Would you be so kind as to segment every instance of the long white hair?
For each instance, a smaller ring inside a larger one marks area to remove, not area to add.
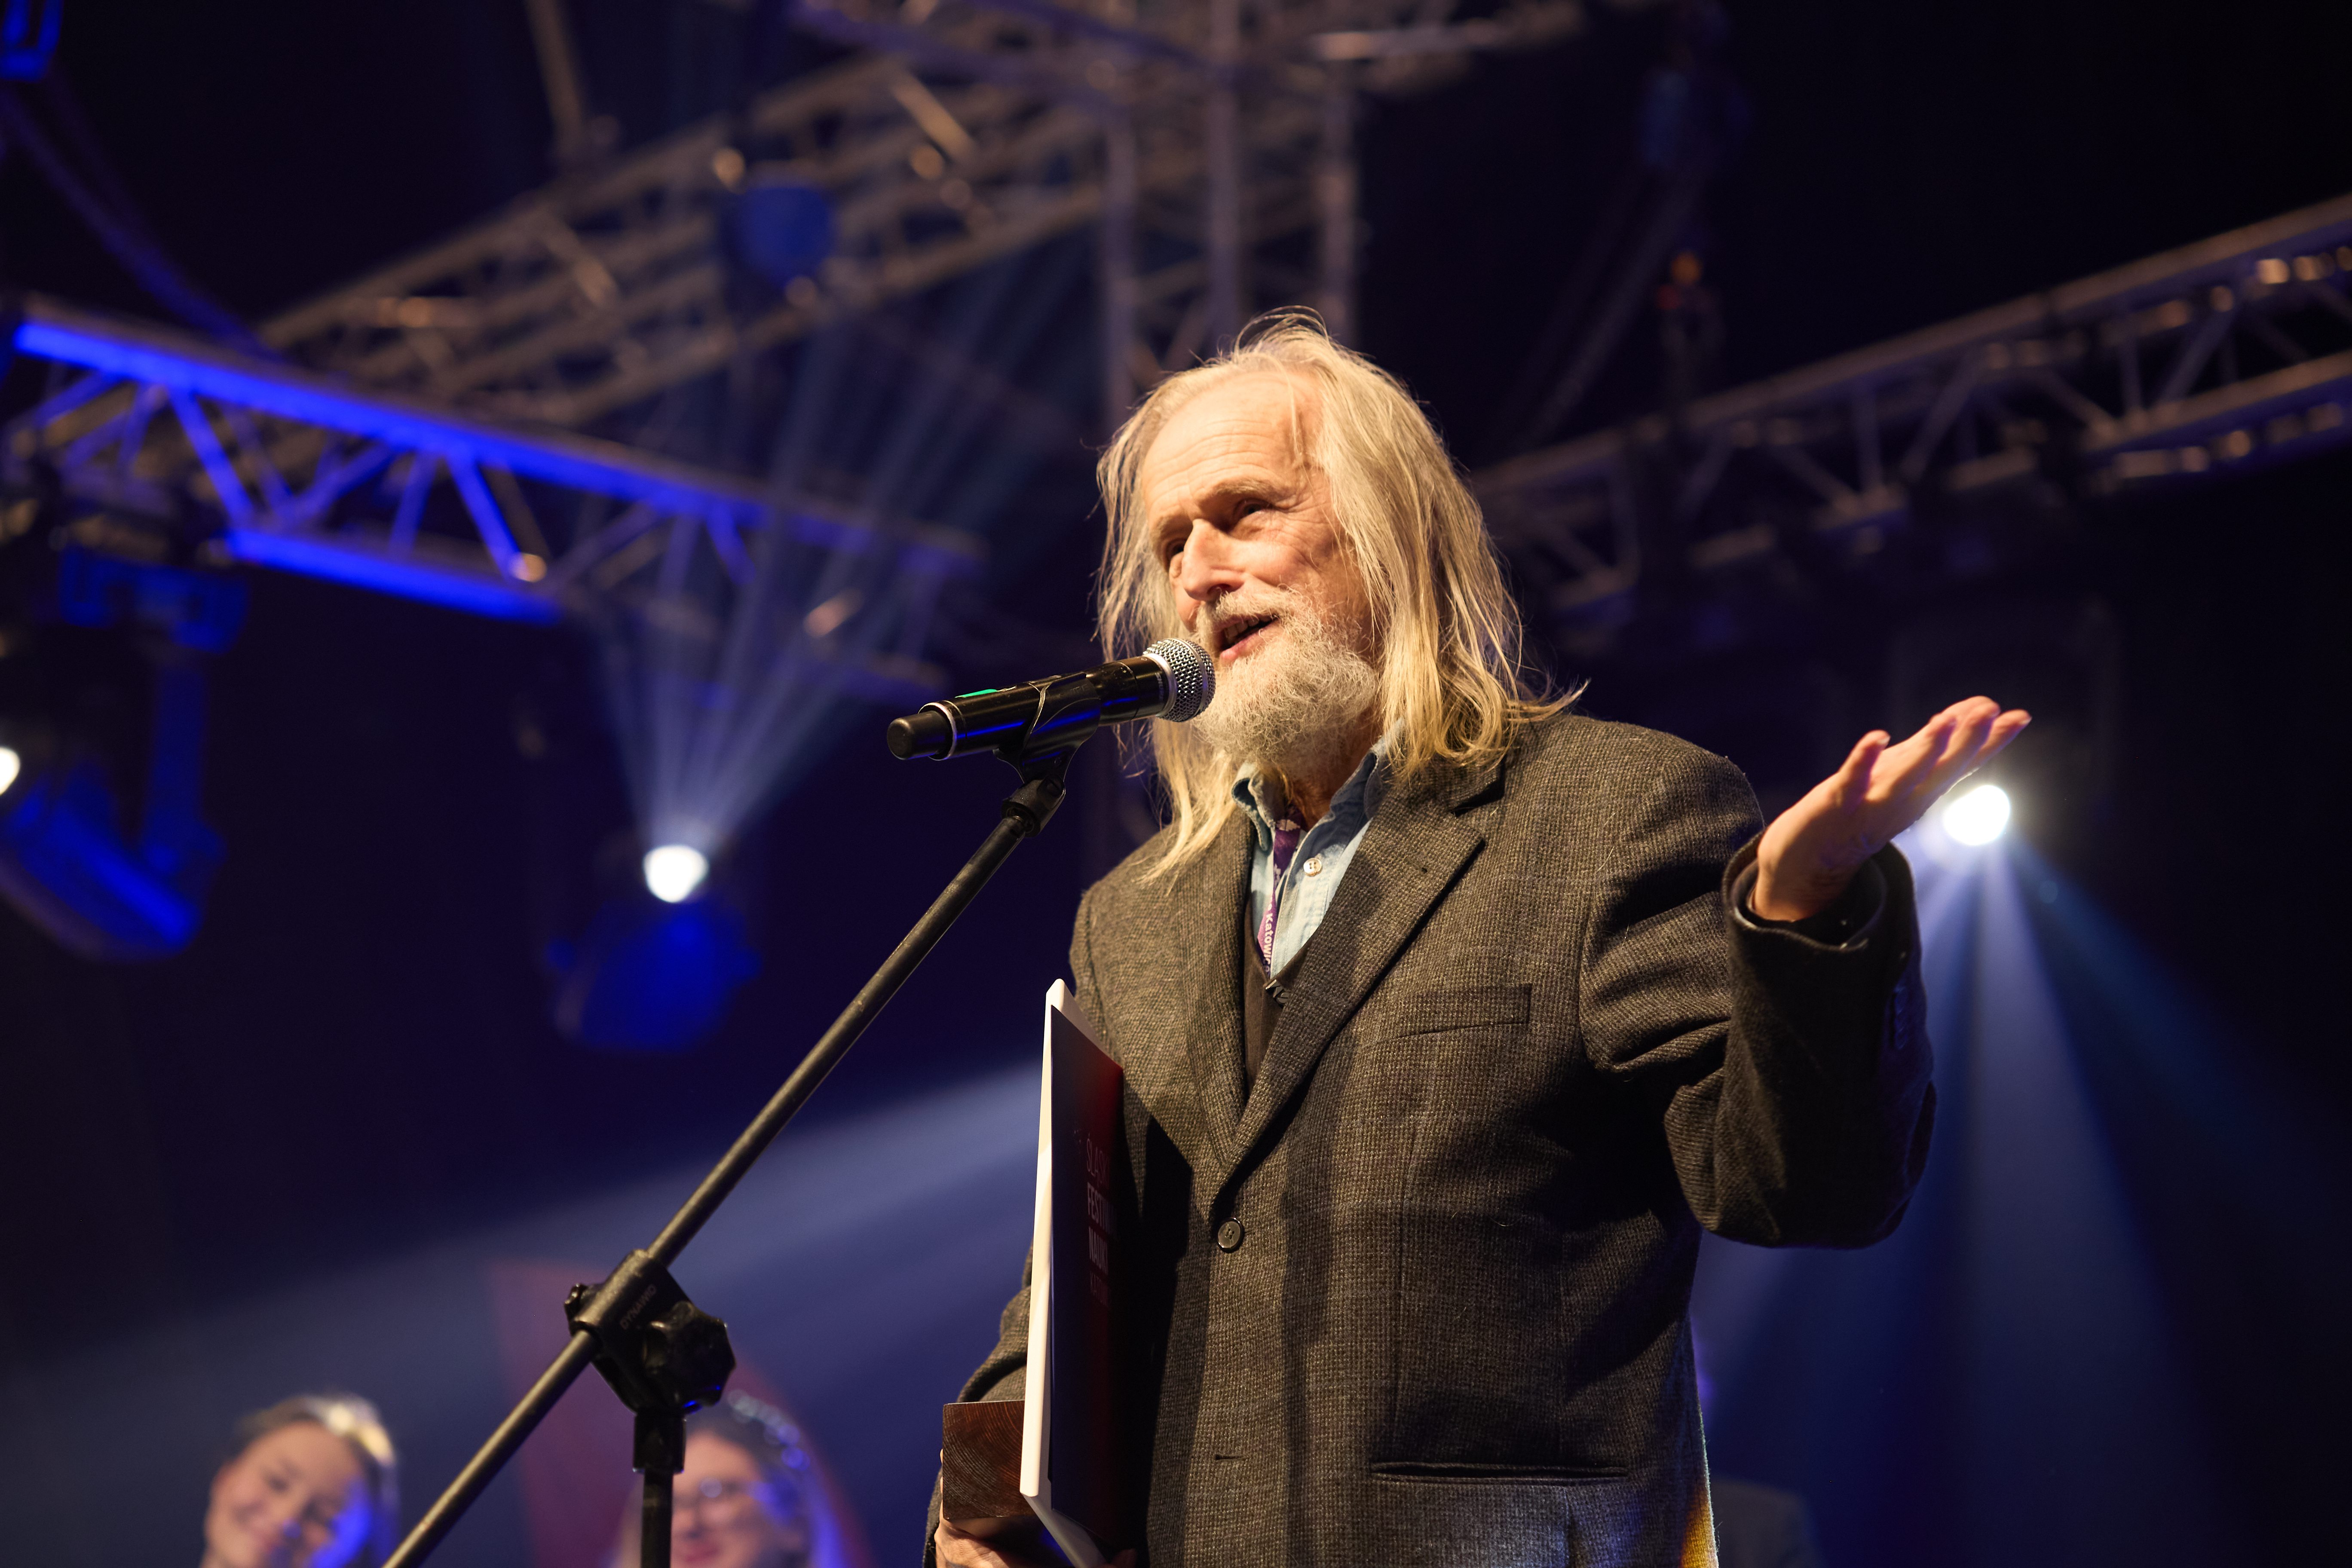
[[[1161,637],[1182,635],[1172,587],[1136,497],[1141,467],[1154,441],[1174,413],[1213,388],[1245,376],[1277,374],[1313,389],[1298,427],[1307,464],[1326,479],[1345,554],[1362,579],[1379,649],[1381,728],[1393,737],[1388,764],[1401,780],[1441,761],[1473,768],[1501,757],[1520,725],[1565,707],[1571,698],[1547,699],[1528,678],[1522,663],[1523,628],[1476,504],[1424,413],[1396,379],[1336,342],[1311,313],[1286,310],[1258,318],[1229,352],[1160,383],[1122,426],[1097,465],[1108,525],[1097,591],[1097,633],[1110,658],[1128,657]],[[1231,789],[1241,764],[1183,725],[1154,721],[1149,742],[1171,805],[1173,832],[1152,876],[1171,870],[1206,848],[1236,808]]]

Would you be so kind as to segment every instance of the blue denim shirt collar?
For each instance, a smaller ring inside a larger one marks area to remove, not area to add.
[[[1385,735],[1370,749],[1332,799],[1328,812],[1309,832],[1322,837],[1327,825],[1339,830],[1331,837],[1352,837],[1360,830],[1384,798],[1391,782],[1386,758],[1391,738]],[[1233,785],[1233,794],[1251,825],[1259,854],[1272,852],[1275,824],[1286,809],[1278,784],[1265,775],[1255,763],[1243,766]]]
[[[1316,934],[1389,784],[1386,738],[1370,751],[1335,795],[1325,816],[1303,831],[1282,814],[1286,808],[1276,783],[1249,769],[1235,781],[1234,795],[1254,832],[1244,935],[1270,974],[1281,975]]]

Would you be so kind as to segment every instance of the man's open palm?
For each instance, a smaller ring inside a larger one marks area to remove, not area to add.
[[[1864,861],[1919,819],[1952,784],[1996,756],[2031,721],[2023,710],[2003,711],[1988,697],[1973,697],[1944,710],[1912,737],[1895,745],[1885,731],[1874,731],[1859,741],[1842,767],[1771,822],[1759,844],[1758,881],[1750,900],[1754,914],[1768,920],[1796,920],[1820,912],[1837,901]]]

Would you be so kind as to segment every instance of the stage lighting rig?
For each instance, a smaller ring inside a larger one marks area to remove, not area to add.
[[[647,889],[666,903],[677,904],[691,897],[704,884],[709,869],[708,858],[700,850],[686,845],[672,844],[656,847],[646,854],[642,864]]]
[[[1713,653],[1766,642],[1789,615],[1812,615],[1823,587],[1898,592],[1984,580],[1997,568],[2053,548],[2081,508],[2302,458],[2352,441],[2352,196],[2345,196],[1944,323],[1510,459],[1475,477],[1488,521],[1526,593],[1549,612],[1557,641],[1585,668],[1628,647],[1654,656],[1661,640]]]
[[[720,1025],[743,984],[758,973],[761,878],[729,879],[712,841],[647,834],[611,767],[614,741],[610,715],[576,664],[551,659],[517,720],[516,743],[530,782],[529,819],[534,839],[530,940],[548,987],[549,1018],[563,1039],[593,1049],[632,1054],[689,1050]],[[762,864],[756,831],[746,847],[727,859]]]
[[[36,81],[44,77],[58,45],[64,0],[5,0],[5,9],[0,9],[0,80]]]
[[[739,264],[788,296],[814,297],[815,286],[812,281],[834,249],[836,228],[835,212],[824,189],[805,180],[754,167],[738,174],[736,195],[725,221],[731,253]],[[722,149],[713,163],[720,163],[733,149]],[[741,171],[742,155],[734,153],[735,167]]]
[[[551,1017],[559,1032],[574,1043],[606,1051],[664,1053],[689,1049],[719,1026],[741,986],[759,972],[751,921],[736,892],[713,881],[707,855],[689,846],[667,843],[628,863],[625,880],[614,854],[602,855],[601,890],[585,921],[548,942],[543,953],[552,984]]]
[[[193,939],[223,846],[200,815],[205,695],[202,657],[228,646],[243,619],[242,584],[158,561],[129,561],[95,552],[79,540],[104,519],[59,520],[40,509],[1,549],[5,631],[0,637],[0,896],[68,950],[91,959],[129,962],[169,956]]]
[[[1984,784],[1962,790],[1943,805],[1940,820],[1944,832],[1959,844],[1975,847],[1989,845],[2000,837],[2009,826],[2011,813],[2009,795],[1997,784]]]

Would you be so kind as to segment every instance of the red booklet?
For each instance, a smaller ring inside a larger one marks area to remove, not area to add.
[[[1021,1490],[1063,1552],[1080,1568],[1097,1568],[1125,1542],[1124,1470],[1118,1447],[1115,1318],[1118,1245],[1111,1173],[1120,1116],[1121,1068],[1097,1044],[1066,985],[1057,981],[1047,994],[1032,1275],[1030,1335],[1023,1435]]]

